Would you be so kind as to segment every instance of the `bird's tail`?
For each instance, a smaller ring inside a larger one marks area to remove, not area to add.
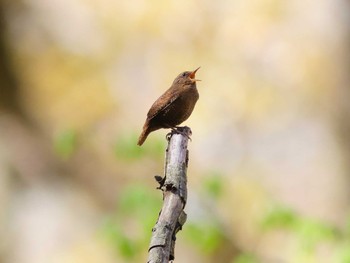
[[[136,143],[140,146],[142,145],[151,131],[147,128],[149,127],[145,127],[147,126],[145,125],[141,134],[138,140],[138,143]]]

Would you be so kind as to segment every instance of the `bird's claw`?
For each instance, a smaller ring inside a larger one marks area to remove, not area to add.
[[[192,141],[190,137],[192,134],[192,133],[191,129],[187,126],[182,126],[184,127],[177,127],[171,128],[171,132],[167,134],[170,135],[169,141],[171,137],[174,134],[180,134],[186,137],[191,141]]]
[[[167,133],[166,136],[166,140],[169,142],[173,134],[172,130],[171,132]]]

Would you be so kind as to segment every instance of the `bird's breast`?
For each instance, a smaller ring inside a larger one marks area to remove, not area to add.
[[[177,99],[172,102],[166,109],[163,113],[162,116],[171,126],[175,126],[180,124],[187,119],[191,114],[199,97],[199,96],[198,92],[196,88],[191,88],[189,89],[184,91],[179,95]]]

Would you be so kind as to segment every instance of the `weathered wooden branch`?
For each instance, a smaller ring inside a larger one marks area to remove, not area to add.
[[[182,127],[176,132],[171,132],[168,138],[168,145],[165,158],[165,173],[164,178],[156,177],[156,179],[160,185],[159,189],[163,190],[163,206],[161,210],[156,224],[152,230],[152,236],[149,249],[148,263],[167,263],[174,259],[174,253],[176,234],[181,229],[185,222],[187,216],[183,210],[187,200],[187,178],[188,152],[187,147],[189,136],[191,135],[191,131],[189,127]]]

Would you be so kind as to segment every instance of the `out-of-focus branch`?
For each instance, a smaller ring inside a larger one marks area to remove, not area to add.
[[[10,54],[10,49],[8,46],[9,41],[7,39],[7,27],[5,17],[6,7],[3,1],[0,1],[0,95],[0,110],[4,110],[13,113],[15,113],[23,117],[23,113],[19,99],[19,87],[12,62]]]

